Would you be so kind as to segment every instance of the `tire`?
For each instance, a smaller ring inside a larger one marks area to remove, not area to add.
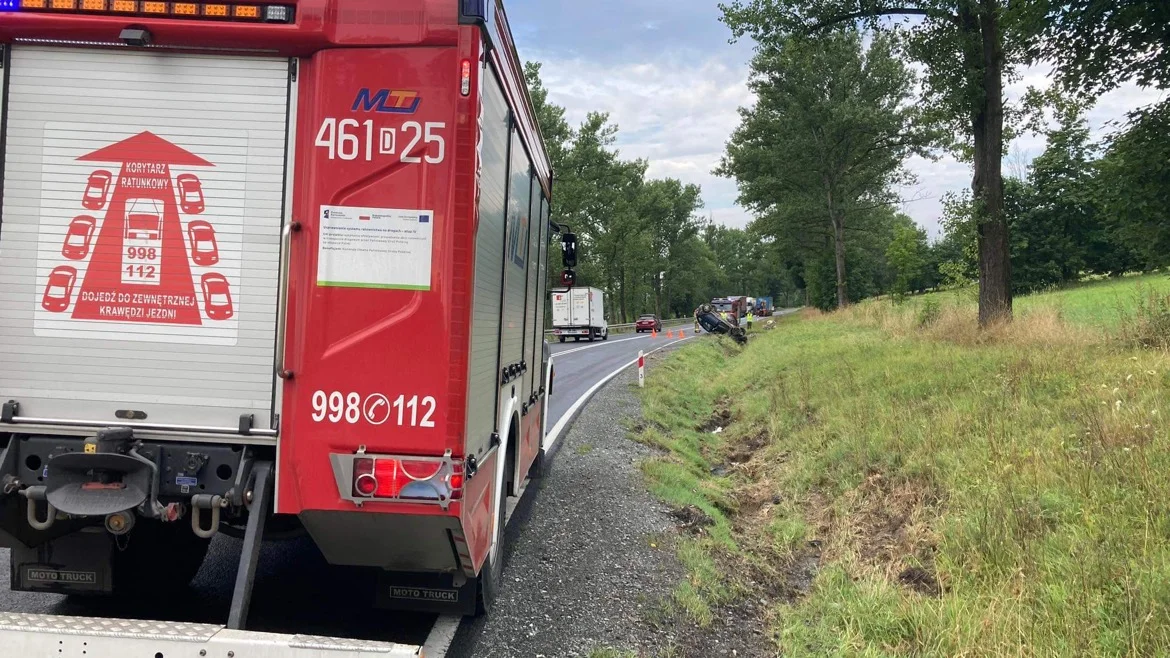
[[[602,339],[603,341],[607,341],[608,339],[608,330],[606,330],[602,335]]]
[[[503,579],[503,565],[505,549],[504,541],[506,534],[504,522],[506,511],[508,483],[506,480],[500,483],[501,489],[500,503],[497,512],[500,521],[497,530],[495,555],[489,554],[484,566],[477,578],[476,597],[476,617],[482,616],[490,612],[498,596]],[[506,466],[505,473],[510,472]]]
[[[559,338],[558,336],[560,344],[565,342],[565,338],[564,336],[560,336]]]
[[[590,342],[594,342],[596,337],[595,335],[595,331],[591,328],[589,331],[588,341]]]
[[[165,523],[140,519],[134,529],[119,542],[126,547],[122,551],[115,545],[113,562],[115,595],[127,595],[156,594],[160,591],[180,591],[187,587],[197,574],[208,552],[210,540],[201,539],[194,534],[189,523],[177,522]]]

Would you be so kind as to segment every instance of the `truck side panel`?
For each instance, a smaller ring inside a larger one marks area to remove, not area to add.
[[[505,279],[504,324],[501,339],[501,362],[505,366],[523,362],[527,273],[527,256],[529,240],[531,189],[531,170],[519,133],[513,131],[511,140],[508,205],[507,210],[507,240],[505,254]]]
[[[468,383],[467,453],[480,457],[490,449],[490,438],[496,430],[499,374],[501,366],[500,352],[501,306],[503,299],[504,256],[509,136],[509,112],[503,92],[490,69],[485,65],[480,68],[482,99],[480,126],[479,200],[477,229],[475,241],[475,273]]]
[[[523,375],[522,408],[522,436],[519,452],[517,481],[524,481],[539,451],[541,440],[539,427],[533,424],[534,419],[538,420],[535,394],[539,386],[538,376],[541,370],[542,350],[539,346],[544,325],[538,323],[537,308],[542,307],[544,294],[540,272],[540,241],[546,229],[540,220],[543,195],[538,179],[533,176],[531,184],[530,223],[529,238],[527,245],[527,263],[524,359],[528,369]]]
[[[280,462],[279,510],[291,514],[311,509],[350,511],[354,505],[340,498],[329,454],[353,454],[362,445],[371,453],[441,456],[445,450],[463,452],[463,402],[449,393],[465,387],[467,368],[461,354],[469,339],[467,301],[455,299],[456,278],[470,267],[470,233],[458,230],[461,219],[454,216],[454,197],[461,191],[454,174],[455,130],[461,117],[469,121],[472,100],[459,97],[459,50],[453,47],[323,51],[303,63],[302,70],[295,213],[302,230],[291,235],[288,326],[285,366],[293,375],[285,380]],[[393,509],[410,514],[408,505]]]

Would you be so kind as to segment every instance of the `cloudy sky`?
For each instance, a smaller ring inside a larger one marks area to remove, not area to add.
[[[737,206],[735,182],[711,175],[729,135],[738,122],[737,108],[752,101],[746,83],[751,44],[728,44],[730,33],[718,19],[717,0],[509,0],[507,7],[522,59],[543,61],[543,76],[552,101],[567,108],[570,122],[577,123],[591,110],[607,111],[620,127],[618,147],[624,156],[649,159],[651,176],[679,178],[702,186],[707,212],[719,222],[742,228],[751,218],[747,211]],[[903,192],[904,211],[936,235],[942,194],[970,186],[969,167],[948,157],[936,162],[914,160],[909,165],[920,181]],[[1129,86],[1103,97],[1087,118],[1098,133],[1129,110],[1159,98],[1158,94]],[[1048,80],[1044,69],[1026,71],[1023,79],[1007,91],[1014,97],[1029,85],[1045,86]],[[1025,138],[1012,147],[1026,160],[1043,152],[1043,138]]]

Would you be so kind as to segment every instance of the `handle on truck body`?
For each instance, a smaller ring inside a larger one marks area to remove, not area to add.
[[[275,356],[276,361],[275,372],[277,377],[287,380],[293,378],[293,372],[285,368],[285,354],[289,281],[291,254],[291,244],[292,234],[300,230],[300,223],[291,220],[284,228],[282,232],[279,280],[279,297],[278,301]]]

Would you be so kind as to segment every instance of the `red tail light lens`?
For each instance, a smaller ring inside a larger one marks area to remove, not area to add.
[[[353,494],[356,497],[372,497],[375,493],[377,489],[377,481],[374,475],[374,460],[366,458],[359,458],[354,460],[354,471]]]
[[[380,498],[398,498],[405,483],[406,478],[401,469],[398,461],[394,459],[377,459],[375,462],[374,475],[377,481],[376,496]]]
[[[448,477],[448,482],[451,492],[451,500],[461,500],[464,482],[463,463],[454,463],[452,466],[453,472]]]
[[[464,480],[463,462],[450,457],[436,458],[416,458],[381,456],[346,455],[353,463],[351,492],[348,497],[356,502],[364,499],[412,501],[437,503],[445,507],[449,501],[461,499]]]

